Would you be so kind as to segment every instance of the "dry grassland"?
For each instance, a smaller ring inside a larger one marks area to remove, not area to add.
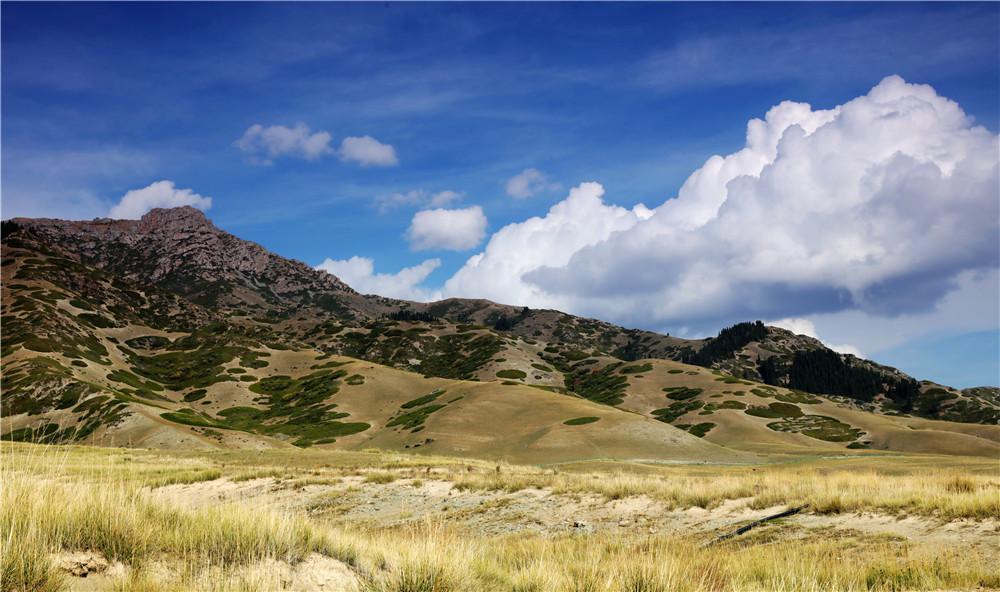
[[[220,451],[194,452],[52,447],[4,443],[2,451],[2,582],[2,590],[270,590],[274,589],[399,591],[586,590],[600,591],[707,590],[931,590],[1000,588],[1000,469],[994,459],[912,456],[823,459],[763,465],[662,465],[627,463],[576,463],[538,467],[376,452],[302,451]],[[755,518],[806,502],[813,505],[803,514],[770,523],[706,549],[705,544]]]

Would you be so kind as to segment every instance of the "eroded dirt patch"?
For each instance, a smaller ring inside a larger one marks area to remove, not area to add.
[[[100,592],[117,589],[126,582],[133,584],[137,581],[156,582],[157,586],[181,589],[211,589],[219,582],[244,582],[258,589],[269,590],[292,590],[306,592],[348,592],[360,589],[362,581],[349,566],[338,560],[312,552],[295,565],[273,558],[234,568],[208,567],[193,574],[187,572],[180,562],[165,558],[150,562],[140,573],[117,561],[109,562],[101,553],[91,551],[60,552],[52,557],[54,561],[66,575],[69,590],[83,592]]]
[[[623,535],[668,534],[712,540],[721,534],[787,508],[750,509],[748,499],[729,500],[714,508],[669,509],[665,503],[646,496],[633,496],[610,500],[596,494],[554,493],[550,488],[532,488],[514,492],[461,490],[448,480],[401,478],[388,483],[374,483],[362,476],[348,476],[321,483],[304,484],[293,479],[265,478],[236,482],[225,480],[162,487],[152,493],[183,506],[196,507],[219,503],[246,503],[305,516],[321,523],[393,527],[431,521],[466,531],[477,537],[529,533],[549,535],[570,532],[619,533]],[[878,514],[820,514],[807,511],[768,525],[768,529],[795,538],[841,538],[845,536],[877,537],[957,547],[981,547],[985,550],[997,549],[1000,538],[1000,520],[959,520],[947,522],[922,517],[897,517]]]

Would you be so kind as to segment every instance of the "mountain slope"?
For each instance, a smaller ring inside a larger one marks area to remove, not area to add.
[[[238,238],[215,227],[200,210],[187,206],[170,209],[154,209],[138,220],[95,219],[91,222],[16,218],[6,224],[27,227],[40,238],[85,263],[128,277],[151,282],[197,303],[219,308],[231,304],[265,305],[292,303],[310,292],[355,293],[352,289],[333,275],[316,271],[303,263],[274,255],[259,245]]]
[[[413,449],[422,452],[534,462],[614,457],[680,460],[691,458],[729,462],[751,459],[748,454],[719,447],[652,419],[556,392],[520,386],[429,378],[358,360],[333,356],[289,340],[269,326],[232,324],[215,313],[158,288],[80,263],[48,247],[30,233],[16,232],[3,240],[3,389],[0,431],[5,439],[50,442],[75,442],[168,448],[325,446],[359,448]],[[578,425],[573,419],[594,418]]]
[[[995,388],[958,391],[930,383],[920,384],[894,369],[830,352],[819,341],[759,323],[743,323],[725,330],[715,339],[685,340],[550,311],[459,298],[424,304],[358,294],[329,274],[283,258],[215,228],[199,210],[154,210],[138,221],[73,222],[18,219],[4,223],[4,372],[5,416],[29,409],[61,417],[56,428],[29,415],[4,424],[3,432],[31,427],[30,436],[62,434],[76,421],[89,421],[93,430],[123,421],[120,411],[144,427],[133,436],[167,446],[181,430],[202,435],[184,442],[210,444],[204,433],[220,434],[225,445],[310,445],[331,440],[330,445],[424,446],[388,424],[404,414],[398,404],[391,415],[355,417],[341,393],[365,390],[345,387],[343,370],[314,368],[316,357],[342,356],[408,372],[416,382],[406,389],[412,400],[429,394],[419,383],[433,379],[493,383],[481,400],[497,397],[564,408],[568,401],[587,401],[641,414],[666,438],[675,426],[710,441],[750,451],[769,441],[778,449],[916,447],[921,443],[880,436],[904,419],[872,423],[871,413],[996,424],[1000,413]],[[803,372],[792,372],[808,354],[835,360],[837,381],[817,382],[816,410],[831,406],[831,412],[768,417],[771,403],[797,404]],[[619,433],[598,429],[615,423],[592,411],[598,422],[534,432],[537,442],[562,441],[550,434],[602,434],[605,449],[613,434],[619,450],[630,449]],[[430,430],[447,417],[473,417],[480,407],[458,402],[433,409],[415,429]],[[952,445],[948,435],[939,447],[959,453],[993,451],[989,429],[984,440]],[[317,388],[303,400],[281,403],[294,392],[262,393],[283,375],[293,390]],[[744,382],[750,388],[721,390],[674,381],[689,375],[714,385]],[[868,391],[860,394],[843,386],[856,373],[866,378]],[[285,352],[299,356],[287,370],[266,369]],[[67,401],[104,395],[101,412]],[[964,435],[964,429],[941,425],[921,429]],[[864,415],[843,417],[832,409],[851,408]],[[500,455],[503,445],[471,447]],[[702,389],[689,400],[677,389]],[[448,439],[425,435],[443,449]],[[530,448],[525,441],[506,452]],[[417,411],[441,404],[417,405]],[[312,423],[329,427],[310,431]]]

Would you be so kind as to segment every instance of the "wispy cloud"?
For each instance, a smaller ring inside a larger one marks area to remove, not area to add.
[[[462,194],[450,190],[446,190],[436,193],[432,193],[422,189],[418,189],[403,193],[383,194],[375,197],[374,202],[378,207],[381,214],[403,207],[427,207],[436,208],[449,206],[452,202],[462,199]]]
[[[516,199],[524,199],[532,196],[548,187],[547,179],[547,175],[534,168],[530,168],[525,170],[521,173],[509,179],[506,184],[506,193]]]
[[[959,71],[969,68],[969,56],[983,53],[983,48],[996,45],[996,28],[984,26],[981,13],[969,11],[962,15],[950,10],[947,19],[933,21],[926,12],[897,11],[891,16],[863,11],[853,15],[842,13],[824,23],[817,19],[821,12],[805,11],[790,15],[786,27],[771,23],[762,26],[731,29],[719,34],[683,34],[672,46],[649,54],[633,71],[634,82],[670,93],[705,87],[797,81],[814,85],[823,80],[836,80],[840,85],[862,83],[889,72],[903,70],[913,73],[944,67]],[[928,47],[937,48],[931,54],[903,51],[917,38],[925,39]],[[818,69],[826,74],[817,78]]]

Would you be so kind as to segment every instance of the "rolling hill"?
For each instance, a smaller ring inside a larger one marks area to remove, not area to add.
[[[685,340],[550,311],[463,299],[420,304],[358,294],[338,279],[221,231],[194,208],[152,211],[138,221],[97,220],[90,222],[15,219],[3,223],[3,393],[1,434],[4,439],[175,448],[317,447],[390,449],[536,463],[595,458],[625,458],[667,461],[740,462],[762,455],[822,454],[874,450],[990,455],[1000,454],[999,406],[995,388],[960,391],[911,379],[895,370],[830,352],[815,340],[758,323],[740,324],[709,340]],[[831,364],[838,379],[817,382],[812,395],[795,382],[810,378],[802,364]]]

